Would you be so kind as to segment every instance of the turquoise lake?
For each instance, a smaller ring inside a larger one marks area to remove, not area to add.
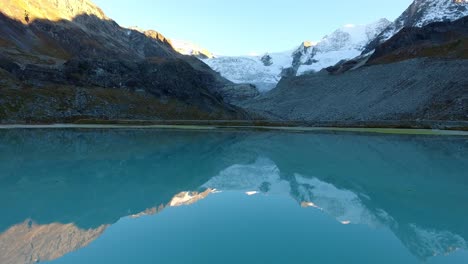
[[[468,263],[468,136],[397,135],[327,132],[306,133],[281,131],[270,132],[215,130],[209,131],[130,129],[18,129],[0,130],[0,264],[51,263],[55,264],[110,263],[386,263]]]

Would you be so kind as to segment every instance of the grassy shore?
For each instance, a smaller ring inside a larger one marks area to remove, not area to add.
[[[468,125],[463,122],[421,122],[404,123],[388,122],[365,122],[360,123],[332,122],[311,123],[305,122],[265,121],[264,120],[252,121],[208,120],[197,120],[193,121],[181,120],[150,121],[146,120],[80,120],[71,124],[12,124],[0,125],[0,129],[41,128],[69,128],[92,129],[121,129],[125,128],[142,129],[171,129],[194,130],[245,130],[268,131],[312,132],[328,132],[366,133],[389,134],[426,135],[453,135],[468,136]]]

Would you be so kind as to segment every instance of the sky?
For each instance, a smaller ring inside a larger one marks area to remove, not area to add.
[[[135,26],[145,29],[153,29],[172,39],[190,41],[218,55],[237,55],[260,54],[267,52],[277,52],[289,50],[298,46],[304,41],[318,41],[324,36],[347,24],[366,24],[376,21],[381,18],[386,18],[392,21],[396,18],[411,4],[412,0],[396,0],[386,1],[364,0],[342,0],[336,1],[322,0],[214,0],[91,0],[104,10],[107,16],[113,19],[122,26],[128,27]]]

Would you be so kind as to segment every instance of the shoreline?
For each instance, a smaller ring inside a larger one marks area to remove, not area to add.
[[[164,129],[187,130],[199,131],[230,130],[272,131],[295,132],[332,132],[355,133],[388,134],[413,135],[428,135],[451,136],[468,136],[468,129],[443,129],[431,128],[377,127],[351,126],[347,127],[343,126],[302,126],[298,125],[294,126],[290,123],[285,123],[286,125],[267,123],[265,125],[246,123],[241,124],[237,122],[223,121],[214,122],[208,121],[203,121],[195,122],[191,121],[153,122],[144,121],[139,124],[135,121],[126,121],[112,122],[102,122],[90,123],[92,122],[64,124],[59,123],[53,124],[0,124],[0,130],[29,129]]]

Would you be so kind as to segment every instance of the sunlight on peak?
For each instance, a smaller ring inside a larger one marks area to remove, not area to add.
[[[9,17],[14,18],[20,21],[24,24],[28,24],[38,19],[46,19],[50,21],[55,22],[62,20],[73,20],[77,17],[82,15],[95,16],[100,19],[109,20],[101,9],[95,5],[90,1],[86,0],[80,1],[76,0],[68,1],[63,1],[45,0],[41,1],[29,0],[4,0],[2,3],[2,12]]]
[[[316,45],[317,45],[318,42],[316,41],[304,41],[303,44],[303,46],[307,48],[312,47]]]

